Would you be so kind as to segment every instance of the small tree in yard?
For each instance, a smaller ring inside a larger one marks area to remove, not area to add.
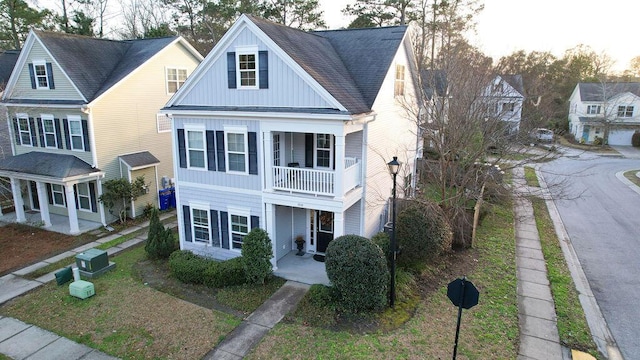
[[[176,250],[175,241],[175,237],[171,229],[165,229],[164,225],[160,222],[158,209],[153,208],[151,212],[149,228],[145,250],[149,257],[153,259],[168,259],[172,252]]]
[[[127,213],[130,209],[129,204],[140,196],[144,194],[146,186],[144,176],[138,176],[133,182],[129,182],[127,179],[123,178],[107,180],[103,184],[103,194],[97,199],[101,202],[109,209],[109,213],[113,215],[118,216],[120,223],[126,223]]]
[[[248,283],[260,284],[264,284],[265,280],[272,274],[272,265],[270,261],[273,256],[272,245],[270,238],[265,230],[259,228],[255,228],[244,237],[241,251],[246,275]]]

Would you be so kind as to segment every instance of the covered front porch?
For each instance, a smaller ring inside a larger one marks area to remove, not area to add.
[[[50,218],[51,226],[44,228],[49,231],[71,235],[75,235],[71,230],[68,217],[62,215],[50,214]],[[25,211],[25,222],[20,222],[30,226],[39,227],[43,225],[40,212],[31,210]],[[79,219],[78,224],[79,233],[84,233],[103,227],[102,223],[87,220]],[[15,212],[5,213],[0,215],[0,223],[18,223]]]
[[[306,253],[302,256],[296,256],[297,251],[291,251],[277,261],[278,266],[276,270],[274,270],[274,275],[285,279],[299,282],[310,285],[319,284],[330,285],[330,282],[326,272],[325,263],[315,260],[313,254]]]

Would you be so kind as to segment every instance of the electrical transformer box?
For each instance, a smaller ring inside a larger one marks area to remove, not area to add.
[[[96,272],[100,270],[109,266],[108,256],[107,252],[102,250],[96,249],[90,249],[86,251],[77,255],[76,256],[76,264],[78,268],[82,271],[89,272]]]

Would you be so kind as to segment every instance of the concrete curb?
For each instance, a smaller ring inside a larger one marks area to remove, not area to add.
[[[583,308],[588,325],[599,351],[611,360],[622,360],[623,358],[611,333],[594,296],[576,253],[572,245],[571,240],[568,234],[552,197],[548,190],[547,184],[541,172],[536,168],[536,173],[542,188],[548,193],[545,202],[550,216],[553,222],[560,245],[578,293],[580,302]]]

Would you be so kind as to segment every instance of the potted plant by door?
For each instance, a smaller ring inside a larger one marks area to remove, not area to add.
[[[302,251],[305,243],[305,241],[302,235],[298,235],[295,239],[295,242],[297,246],[298,252],[296,255],[300,256],[304,255],[304,252]]]

